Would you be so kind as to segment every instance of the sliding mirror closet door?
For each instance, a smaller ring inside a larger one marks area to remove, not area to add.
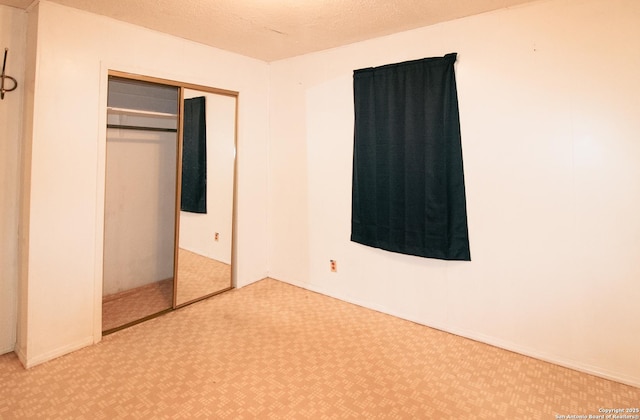
[[[176,273],[176,306],[180,306],[232,288],[232,265],[236,129],[236,94],[212,89],[197,90],[184,88],[183,137],[181,152],[181,180],[178,251]]]
[[[179,87],[109,76],[108,88],[104,239],[103,302],[103,331],[108,332],[140,321],[173,308],[176,197]]]

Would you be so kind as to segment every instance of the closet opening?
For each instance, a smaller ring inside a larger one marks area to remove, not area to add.
[[[235,275],[236,155],[238,116],[238,92],[110,70],[108,76],[106,135],[102,313],[102,331],[105,335],[234,288]]]
[[[179,116],[179,91],[177,87],[150,82],[109,76],[107,106],[104,249],[102,331],[107,334],[166,312],[173,308],[176,192]]]

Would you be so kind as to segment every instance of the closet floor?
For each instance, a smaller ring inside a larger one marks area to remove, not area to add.
[[[163,311],[172,307],[173,303],[173,279],[167,279],[136,288],[103,297],[102,314],[102,330],[107,331],[139,320]]]

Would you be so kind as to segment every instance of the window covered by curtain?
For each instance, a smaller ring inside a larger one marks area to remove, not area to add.
[[[449,260],[470,260],[459,116],[454,68],[456,53],[440,57],[417,60],[354,71],[354,95],[355,115],[352,202],[352,221],[351,240],[366,245],[405,254]]]

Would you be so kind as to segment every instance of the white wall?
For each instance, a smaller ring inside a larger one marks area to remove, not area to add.
[[[174,279],[174,261],[177,161],[177,132],[168,132],[125,130],[110,128],[107,132],[105,183],[103,267],[103,297],[163,280]],[[141,125],[162,126],[162,122],[175,128],[177,124],[177,116],[168,121],[164,118],[158,123],[148,122],[154,118],[145,118]],[[108,122],[118,124],[122,118],[113,118]],[[121,123],[135,125],[130,118]]]
[[[623,382],[640,386],[640,318],[637,310],[640,299],[640,123],[640,24],[640,2],[633,0],[553,0],[493,12],[282,61],[271,64],[269,187],[270,276],[417,322]],[[353,133],[352,73],[355,69],[450,53],[458,52],[457,72],[472,262],[448,262],[395,254],[350,242],[351,184]],[[329,259],[337,259],[338,273],[329,272]]]
[[[18,89],[5,94],[4,100],[0,100],[0,247],[0,355],[13,350],[16,339],[18,272],[18,250],[17,246],[19,211],[19,171],[22,113],[24,89],[24,69],[26,45],[26,13],[18,9],[0,5],[0,60],[4,59],[4,47],[9,49],[6,65],[6,74],[18,80]],[[11,88],[14,84],[7,78],[5,88]]]
[[[107,70],[112,69],[227,89],[240,92],[238,162],[236,285],[242,286],[262,278],[267,274],[266,233],[266,181],[268,105],[268,65],[262,62],[48,2],[43,0],[31,13],[37,24],[37,49],[32,59],[35,73],[34,93],[28,97],[25,118],[31,150],[26,167],[24,236],[21,241],[25,251],[20,290],[21,311],[19,321],[18,355],[28,367],[100,340],[100,304],[102,285],[102,238],[104,202],[104,177]]]

